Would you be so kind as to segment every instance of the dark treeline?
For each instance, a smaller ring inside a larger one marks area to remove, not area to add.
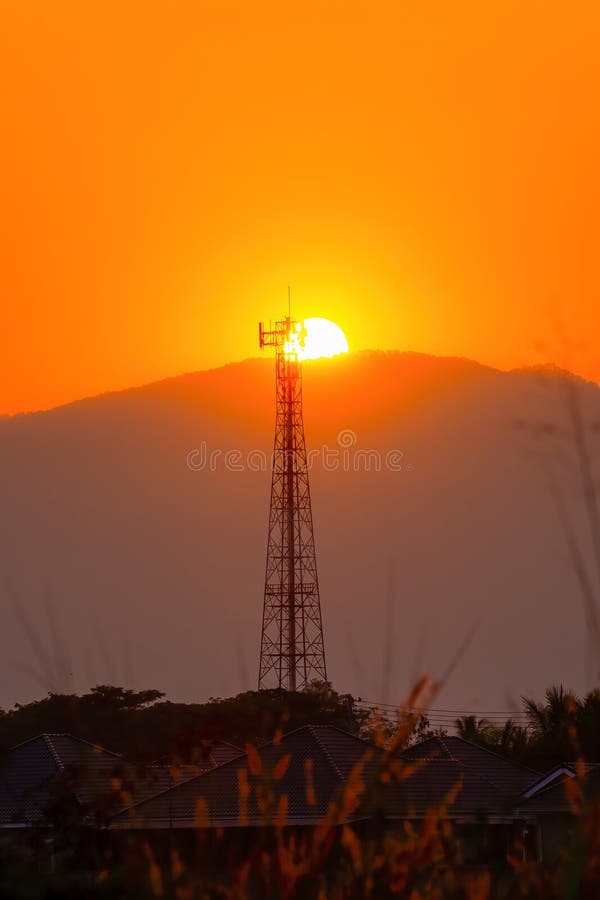
[[[175,703],[164,699],[164,694],[157,690],[135,691],[113,686],[101,685],[82,695],[50,693],[46,698],[0,712],[0,747],[5,750],[40,733],[68,733],[140,761],[150,761],[166,756],[180,762],[194,762],[197,754],[209,741],[224,740],[242,748],[248,742],[259,745],[273,738],[278,731],[285,732],[307,724],[331,724],[346,730],[363,731],[369,713],[353,711],[352,698],[316,683],[309,691],[291,694],[278,690],[245,692],[227,699],[213,698],[205,703]]]
[[[543,702],[524,697],[522,703],[527,722],[526,727],[508,719],[502,727],[497,727],[484,718],[479,720],[474,716],[466,716],[456,721],[456,729],[459,735],[466,739],[539,770],[544,771],[562,763],[573,762],[578,759],[594,763],[600,762],[600,689],[594,689],[582,698],[560,686],[547,689]]]
[[[273,738],[278,731],[285,732],[307,724],[330,724],[368,738],[394,733],[399,720],[381,720],[367,710],[355,708],[352,697],[316,683],[308,692],[293,694],[278,690],[242,693],[230,698],[213,698],[204,703],[176,703],[168,701],[159,690],[132,691],[119,687],[101,685],[82,695],[52,693],[40,700],[0,712],[0,748],[6,749],[43,732],[67,732],[140,761],[150,761],[165,756],[177,761],[193,762],[209,741],[224,740],[243,748],[247,742],[259,745]],[[541,771],[581,758],[589,762],[600,762],[600,689],[581,697],[561,687],[551,687],[541,702],[524,697],[522,703],[527,725],[517,724],[509,719],[501,728],[482,718],[467,716],[456,721],[455,731],[466,739]],[[419,740],[440,732],[431,730],[424,714],[415,722],[411,740]]]

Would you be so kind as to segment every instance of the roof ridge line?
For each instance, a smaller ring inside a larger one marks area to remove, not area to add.
[[[410,745],[399,751],[399,755],[403,756],[410,753],[410,751],[416,748],[421,747],[425,744],[431,744],[438,743],[442,745],[443,751],[447,754],[447,759],[454,761],[459,761],[452,753],[449,747],[444,743],[444,739],[439,735],[432,735]],[[443,761],[446,757],[442,756],[438,749],[430,755],[422,758],[428,761]]]
[[[503,789],[500,785],[496,784],[487,773],[480,772],[477,767],[472,761],[466,760],[462,760],[456,757],[450,757],[456,762],[465,769],[470,771],[474,776],[479,778],[492,787],[494,791],[502,796],[505,796]],[[454,738],[459,740],[468,745],[484,751],[497,758],[509,762],[511,762],[500,755],[486,749],[455,734]]]
[[[334,724],[324,724],[322,725],[311,725],[310,727],[317,729],[323,728],[324,729],[331,729],[359,743],[364,745],[370,749],[384,749],[372,741],[344,729]]]
[[[509,758],[493,750],[469,740],[459,735],[452,735],[453,738],[459,740],[468,745],[483,751],[496,758],[508,763],[514,767],[528,771],[534,774],[542,775],[542,773],[521,762]]]
[[[244,753],[243,749],[236,744],[224,739],[215,739],[212,744],[223,744],[233,748],[240,751],[240,753]]]
[[[108,749],[102,745],[93,743],[85,739],[79,737],[69,732],[42,732],[13,745],[7,749],[11,752],[37,740],[43,739],[46,744],[49,745],[49,740],[55,737],[65,737],[77,742],[88,746],[97,751],[111,755],[127,762],[123,754]]]
[[[44,733],[44,737],[66,737],[81,744],[83,744],[91,748],[98,753],[103,753],[117,758],[125,762],[129,761],[120,753],[116,751],[110,750],[102,745],[77,736],[69,732],[52,732],[50,733]]]
[[[443,738],[436,735],[434,739],[439,740],[450,757],[447,760],[440,756],[427,758],[426,762],[446,762],[450,761],[454,763],[462,769],[470,772],[472,776],[493,788],[494,792],[502,795],[502,790],[495,783],[491,781],[487,775],[481,772],[470,762],[464,761],[453,755],[445,743]]]
[[[50,738],[50,734],[44,733],[42,736],[44,741],[60,773],[64,771],[64,767],[56,749],[53,744]]]
[[[183,785],[204,777],[214,772],[236,763],[239,764],[244,758],[246,762],[246,767],[248,767],[248,756],[246,752],[242,752],[239,756],[231,759],[188,777],[183,779],[179,782],[171,785],[156,792],[147,797],[142,798],[123,808],[110,817],[111,822],[119,816],[128,811],[143,805],[179,788]]]
[[[176,784],[173,784],[154,793],[148,796],[135,801],[134,803],[121,807],[109,817],[111,823],[116,819],[125,813],[131,811],[144,804],[154,800],[172,791],[181,786],[197,779],[215,769],[221,768],[221,766],[216,766],[204,772],[200,773],[184,779]]]
[[[452,752],[450,748],[447,744],[445,738],[446,740],[447,735],[442,736],[437,737],[448,755],[450,760],[457,762],[461,762]]]
[[[28,744],[41,739],[45,739],[46,733],[42,732],[37,734],[32,737],[20,741],[14,745],[12,745],[8,748],[9,752],[16,750]]]
[[[327,748],[323,745],[316,732],[315,727],[316,726],[310,725],[308,727],[315,741],[336,775],[340,782],[343,782],[344,778],[341,772]]]
[[[331,729],[371,748],[378,747],[373,742],[350,732],[333,724],[320,724],[306,723],[308,724],[299,725],[289,731],[280,734],[279,739],[273,738],[257,744],[253,745],[257,751],[261,751],[272,745],[275,745],[297,733],[307,729]],[[233,745],[236,749],[240,749],[234,743]],[[245,749],[241,752],[245,753]]]
[[[564,783],[564,781],[559,781],[559,776],[563,773],[570,773],[570,777],[577,777],[577,773],[573,768],[563,765],[558,765],[553,768],[528,785],[520,795],[526,800],[532,799],[543,794],[548,790],[553,788],[558,784]],[[543,785],[540,789],[534,790],[539,784]],[[544,782],[547,782],[544,786]]]

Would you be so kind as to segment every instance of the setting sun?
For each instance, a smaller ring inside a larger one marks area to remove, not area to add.
[[[342,353],[348,352],[348,342],[344,333],[338,325],[327,319],[318,317],[305,319],[303,323],[305,329],[304,340],[298,356],[304,360],[322,357],[330,357]]]

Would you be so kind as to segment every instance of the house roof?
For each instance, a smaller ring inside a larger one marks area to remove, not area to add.
[[[238,747],[226,741],[219,740],[210,742],[209,749],[209,758],[213,766],[217,766],[229,761],[242,755],[243,751]]]
[[[88,811],[115,810],[155,794],[217,765],[220,759],[232,757],[234,752],[240,754],[240,750],[222,742],[210,747],[206,757],[206,765],[192,766],[157,765],[138,767],[127,761],[120,755],[68,734],[42,734],[10,749],[0,761],[0,827],[13,827],[40,824],[44,821],[46,809],[61,778],[83,809]]]
[[[450,745],[440,747],[427,740],[392,760],[393,775],[382,779],[381,774],[391,761],[384,750],[332,726],[304,726],[251,753],[233,760],[141,802],[117,815],[110,825],[115,828],[191,828],[203,822],[215,826],[265,825],[285,797],[285,824],[316,824],[336,808],[337,821],[371,817],[376,811],[395,818],[421,818],[434,806],[440,806],[454,788],[457,792],[446,813],[449,817],[504,816],[509,814],[509,802],[522,791],[522,786],[538,778],[540,774],[511,763],[505,768],[503,759],[465,742],[455,748]]]
[[[283,794],[288,798],[288,820],[305,823],[320,821],[326,813],[328,804],[347,779],[352,769],[370,749],[370,745],[351,735],[328,726],[307,726],[286,734],[279,743],[271,742],[257,752],[260,770],[253,774],[247,754],[232,760],[212,770],[140,803],[116,816],[112,827],[195,827],[206,810],[210,823],[216,825],[263,824],[266,816],[261,808],[261,787],[269,783],[275,804]],[[249,785],[249,796],[243,797],[245,783]],[[283,766],[278,778],[277,765]]]
[[[454,760],[467,770],[492,784],[496,789],[509,796],[517,797],[540,778],[540,773],[526,766],[501,756],[496,753],[457,736],[444,736],[427,739],[405,750],[402,755],[404,759]]]
[[[185,772],[189,772],[190,776],[196,775],[243,755],[243,750],[228,741],[220,740],[206,740],[200,742],[199,746],[195,748],[196,752],[193,763],[183,765],[172,760],[169,756],[165,756],[155,761],[152,765],[160,769],[168,768]]]
[[[580,778],[578,775],[570,777],[567,772],[570,767],[560,767],[562,774],[546,786],[521,802],[518,807],[526,814],[546,815],[558,813],[573,814],[573,805],[570,793],[575,783],[581,789],[584,797],[587,801],[597,801],[600,797],[600,766],[586,766],[584,778]]]
[[[551,770],[543,774],[523,792],[523,798],[527,799],[536,795],[547,788],[565,780],[575,777],[576,773],[576,766],[558,765]]]
[[[117,755],[67,734],[43,734],[20,744],[8,751],[0,765],[0,825],[35,824],[43,820],[43,809],[52,797],[52,786],[61,774],[71,777],[80,772],[86,774],[78,782],[74,792],[80,803],[90,803],[102,793],[111,789],[111,779],[119,774],[123,764],[122,759]]]

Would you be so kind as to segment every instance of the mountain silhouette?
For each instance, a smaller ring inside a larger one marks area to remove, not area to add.
[[[600,388],[552,368],[502,372],[468,360],[403,353],[367,352],[304,364],[304,411],[307,445],[314,451],[311,484],[328,672],[335,687],[374,700],[401,701],[417,673],[439,676],[455,661],[435,705],[502,710],[524,693],[539,694],[553,681],[581,690],[591,685],[599,651],[591,647],[578,586],[546,476],[551,465],[587,565],[591,560],[565,390],[570,389],[594,442],[600,417]],[[3,485],[0,552],[4,608],[0,645],[0,705],[8,706],[54,690],[81,690],[99,682],[165,690],[172,699],[190,700],[229,694],[256,686],[274,420],[274,361],[253,359],[39,412],[0,419],[0,462]]]

